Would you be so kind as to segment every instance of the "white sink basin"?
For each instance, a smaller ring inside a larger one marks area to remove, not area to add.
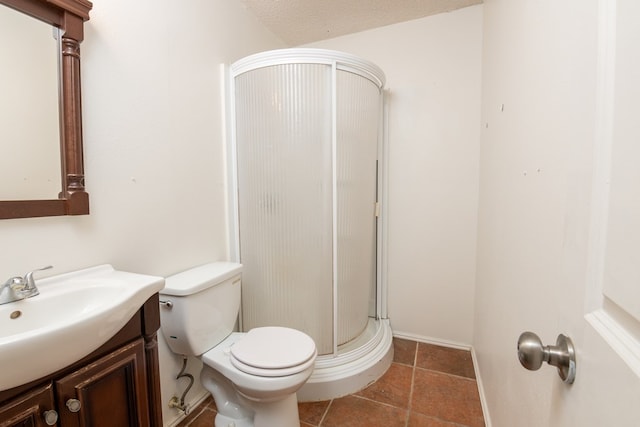
[[[0,305],[0,375],[0,392],[45,376],[67,366],[94,351],[117,333],[132,317],[148,298],[164,287],[164,278],[117,271],[110,264],[95,267],[35,281],[41,294],[27,299]]]

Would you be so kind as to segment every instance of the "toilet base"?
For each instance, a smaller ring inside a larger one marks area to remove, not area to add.
[[[246,397],[240,394],[229,380],[214,369],[204,365],[200,375],[202,386],[211,393],[216,404],[218,412],[215,419],[215,427],[299,427],[299,417],[296,392],[289,394],[281,399],[268,401],[257,401]]]
[[[253,419],[249,418],[240,419],[232,418],[228,417],[218,413],[215,418],[214,427],[254,427]]]
[[[269,402],[258,402],[252,401],[247,403],[255,410],[253,423],[253,427],[271,427],[275,426],[282,427],[300,427],[296,393],[294,393],[281,400]]]
[[[246,418],[233,418],[220,413],[217,414],[215,420],[215,427],[271,427],[275,426],[282,427],[300,427],[296,393],[278,401],[262,403],[253,401],[249,402],[243,402],[254,409],[254,416]]]

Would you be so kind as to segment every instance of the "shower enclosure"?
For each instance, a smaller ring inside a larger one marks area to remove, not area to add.
[[[314,374],[299,393],[300,400],[322,400],[353,392],[379,377],[389,366],[392,356],[391,333],[385,311],[380,267],[382,234],[381,207],[384,148],[382,133],[384,73],[375,65],[344,53],[315,49],[283,49],[250,56],[235,63],[230,68],[229,85],[231,142],[229,152],[234,257],[244,264],[241,321],[243,330],[269,325],[288,326],[308,333],[316,343],[319,355]]]

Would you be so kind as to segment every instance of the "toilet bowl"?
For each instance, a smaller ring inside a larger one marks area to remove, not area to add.
[[[253,329],[246,334],[234,333],[213,349],[203,354],[201,358],[205,365],[221,373],[233,383],[236,390],[246,398],[252,400],[274,400],[285,394],[295,393],[309,377],[315,365],[316,351],[315,345],[309,337],[296,330],[285,328],[266,327]],[[281,352],[281,367],[275,367],[269,362],[277,360],[271,356]],[[279,338],[294,336],[300,334],[297,339],[275,345]],[[239,353],[244,357],[244,361],[239,361],[234,354]],[[266,341],[273,337],[270,346]]]
[[[317,351],[314,341],[301,331],[275,326],[255,328],[246,333],[232,332],[239,308],[240,297],[241,265],[233,263],[211,263],[167,278],[165,288],[160,292],[164,303],[161,310],[161,329],[169,346],[174,353],[186,356],[192,355],[200,358],[204,365],[199,377],[202,384],[213,396],[217,406],[216,427],[298,427],[299,421],[296,393],[309,378],[314,368]]]

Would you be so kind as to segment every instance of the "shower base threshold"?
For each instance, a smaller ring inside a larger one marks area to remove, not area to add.
[[[310,378],[297,393],[298,401],[307,402],[329,400],[357,392],[377,380],[387,371],[393,359],[393,350],[392,331],[388,319],[373,320],[372,318],[361,337],[339,349],[338,355],[324,355],[317,358],[315,368]]]

